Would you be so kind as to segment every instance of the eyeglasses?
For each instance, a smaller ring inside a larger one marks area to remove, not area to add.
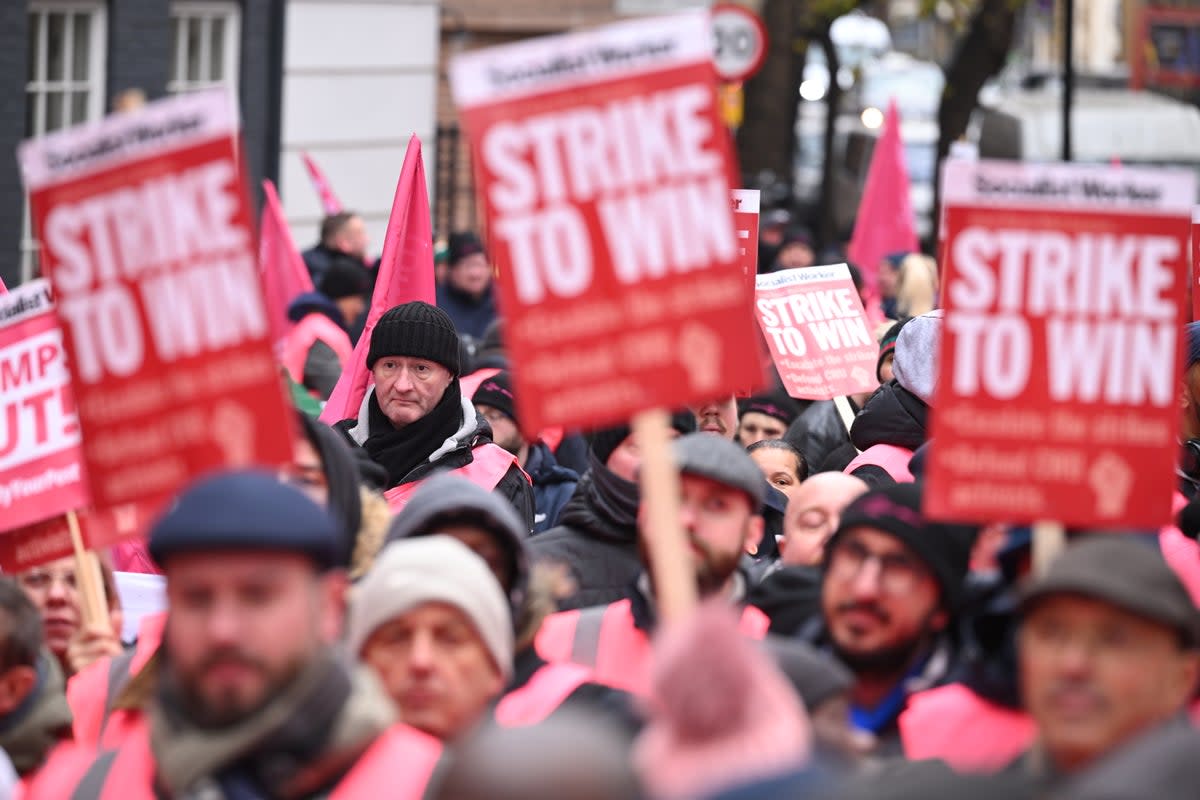
[[[846,581],[856,579],[868,563],[877,562],[879,571],[878,578],[880,589],[887,594],[898,595],[905,594],[913,590],[919,580],[927,576],[928,572],[913,559],[902,553],[876,554],[859,541],[852,540],[839,543],[831,552],[827,575],[831,580]]]

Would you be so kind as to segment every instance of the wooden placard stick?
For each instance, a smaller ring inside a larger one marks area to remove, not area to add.
[[[670,416],[665,410],[655,409],[642,412],[634,417],[632,426],[641,457],[639,479],[641,495],[643,534],[650,556],[652,576],[660,619],[668,622],[678,620],[697,605],[697,590],[691,556],[680,523],[679,505],[680,485],[678,469],[671,449]]]
[[[109,630],[111,624],[108,606],[103,587],[99,562],[95,554],[87,550],[84,546],[77,516],[74,511],[68,511],[66,515],[74,552],[76,581],[81,601],[81,613],[85,626],[101,626]]]

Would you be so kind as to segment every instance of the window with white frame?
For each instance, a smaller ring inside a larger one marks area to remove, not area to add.
[[[27,51],[28,55],[25,106],[25,135],[32,137],[99,118],[104,112],[106,37],[105,3],[94,0],[34,0],[29,6]],[[22,281],[33,276],[38,244],[32,235],[29,212],[25,209],[21,245]]]
[[[167,86],[168,92],[177,93],[224,84],[235,91],[239,64],[240,8],[236,2],[180,2],[171,5],[172,47],[171,76]]]

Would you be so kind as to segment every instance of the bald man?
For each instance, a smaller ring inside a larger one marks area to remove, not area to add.
[[[766,613],[771,620],[771,633],[791,635],[810,617],[820,613],[820,565],[823,559],[825,545],[840,523],[842,511],[855,499],[869,489],[862,479],[838,472],[822,472],[814,475],[802,482],[789,502],[783,524],[784,540],[779,543],[782,559],[779,567],[765,576],[750,592],[750,602]]]

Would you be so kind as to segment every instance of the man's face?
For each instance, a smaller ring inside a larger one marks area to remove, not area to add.
[[[856,498],[867,491],[868,487],[862,480],[842,473],[816,473],[801,483],[790,498],[785,515],[783,529],[785,538],[781,548],[784,563],[788,565],[817,565],[823,562],[825,544],[839,526],[842,512]]]
[[[778,269],[806,268],[813,265],[815,257],[812,248],[803,242],[791,242],[782,248],[777,257]]]
[[[189,711],[198,722],[210,726],[228,725],[243,719],[273,699],[337,633],[341,612],[340,583],[333,575],[319,576],[310,560],[300,554],[237,551],[176,555],[166,564],[168,612],[164,639],[169,663]]]
[[[335,244],[336,249],[365,261],[368,245],[368,237],[365,224],[361,217],[355,216],[350,218],[338,233]]]
[[[886,298],[890,298],[895,296],[899,277],[899,269],[893,266],[891,260],[884,259],[879,262],[877,279],[880,295]]]
[[[1019,637],[1019,662],[1024,704],[1038,724],[1040,740],[1057,768],[1068,773],[1121,746],[1126,740],[1177,714],[1188,701],[1197,678],[1197,655],[1182,649],[1173,630],[1097,600],[1064,594],[1049,597],[1035,606],[1023,622]]]
[[[893,365],[894,359],[894,352],[885,355],[879,369],[879,375],[881,382],[885,384],[894,379],[894,369]]]
[[[634,435],[630,433],[609,456],[605,464],[613,473],[629,482],[637,483],[641,459],[640,450]],[[679,438],[680,434],[675,428],[669,428],[668,437],[672,440]]]
[[[474,297],[482,295],[490,283],[492,276],[491,267],[484,253],[474,253],[463,258],[448,268],[447,277],[450,285],[462,292]]]
[[[798,493],[801,483],[798,477],[798,463],[794,453],[786,449],[771,447],[761,447],[750,453],[751,457],[759,467],[767,481],[786,495],[790,504],[792,500]]]
[[[487,531],[469,524],[442,524],[437,527],[437,534],[448,536],[461,542],[486,562],[489,568],[506,593],[511,591],[514,578],[510,558],[495,536]]]
[[[738,416],[736,399],[732,394],[726,397],[714,400],[692,409],[697,421],[697,429],[703,432],[714,433],[732,441],[738,429]]]
[[[786,431],[786,427],[782,421],[777,418],[758,412],[749,411],[741,415],[737,431],[737,441],[746,448],[759,441],[766,440],[780,439]]]
[[[65,557],[34,568],[20,575],[18,580],[26,594],[41,613],[46,647],[60,660],[65,657],[70,640],[81,625],[80,599],[76,582],[74,557]]]
[[[526,443],[513,420],[501,410],[489,405],[476,403],[475,407],[478,413],[486,419],[492,430],[493,442],[513,455],[518,455]]]
[[[749,543],[757,544],[761,538],[763,527],[762,519],[751,506],[751,500],[744,492],[702,477],[682,473],[680,477],[680,522],[689,545],[699,588],[702,595],[712,594],[722,589],[737,567],[739,559]],[[643,527],[643,535],[654,535]]]
[[[482,715],[487,706],[504,688],[501,673],[470,619],[459,609],[444,603],[427,603],[389,621],[374,631],[363,647],[362,660],[376,671],[400,711],[402,721],[440,739],[452,740],[470,729]]]
[[[449,370],[440,364],[425,359],[397,356],[387,356],[377,360],[372,370],[375,382],[377,399],[384,414],[396,428],[401,428],[426,416],[440,401],[453,378]]]
[[[822,590],[822,610],[836,653],[853,671],[887,674],[904,671],[931,635],[945,627],[948,616],[939,609],[939,587],[928,569],[909,548],[896,538],[878,529],[859,527],[845,532],[832,547]]]

